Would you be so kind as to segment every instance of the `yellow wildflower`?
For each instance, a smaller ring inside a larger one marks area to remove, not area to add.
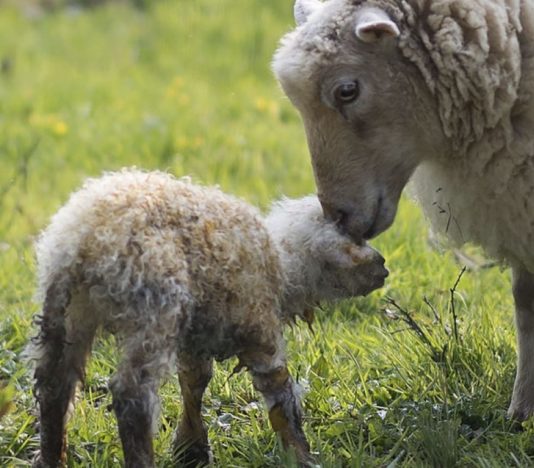
[[[57,136],[63,136],[68,133],[68,127],[66,123],[63,121],[59,120],[55,122],[54,122],[52,126],[52,132]]]
[[[263,97],[258,97],[255,102],[255,106],[257,111],[268,114],[273,117],[278,117],[279,113],[279,108],[277,102],[272,100],[267,99]]]

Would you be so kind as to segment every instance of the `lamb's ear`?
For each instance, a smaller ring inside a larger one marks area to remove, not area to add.
[[[318,0],[296,0],[294,6],[294,15],[297,26],[304,24],[307,20],[310,14],[322,7],[322,3]]]
[[[376,8],[362,8],[357,13],[355,31],[356,35],[361,41],[369,43],[376,42],[385,37],[398,37],[400,33],[398,26],[391,20],[387,13],[380,9]]]
[[[331,250],[327,253],[327,259],[335,266],[339,268],[351,268],[371,262],[374,258],[374,250],[367,246],[359,246],[348,242],[339,249]]]

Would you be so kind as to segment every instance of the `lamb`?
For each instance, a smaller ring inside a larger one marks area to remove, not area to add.
[[[35,388],[40,410],[40,453],[35,456],[34,467],[54,467],[66,461],[65,427],[77,384],[84,379],[84,370],[96,331],[100,328],[115,334],[123,357],[109,384],[127,468],[154,466],[152,437],[158,413],[157,387],[161,378],[177,366],[184,411],[175,435],[174,456],[192,466],[209,462],[210,456],[207,434],[200,415],[202,395],[212,376],[212,362],[237,355],[240,366],[250,370],[255,388],[264,395],[273,429],[278,432],[285,447],[293,448],[301,465],[311,461],[308,444],[302,429],[298,386],[287,371],[282,326],[298,317],[311,321],[309,310],[320,301],[363,295],[383,285],[387,272],[380,254],[367,245],[357,245],[324,219],[317,197],[279,201],[265,219],[255,208],[215,188],[196,185],[185,179],[177,179],[166,173],[127,169],[87,181],[54,216],[36,244],[39,291],[43,304],[39,334],[34,340],[36,357]]]
[[[512,266],[518,340],[518,368],[509,414],[521,421],[534,414],[534,256],[534,72],[534,2],[514,0],[342,0],[297,0],[294,8],[298,27],[283,38],[273,61],[273,69],[285,92],[302,115],[318,187],[318,193],[326,218],[338,220],[341,227],[355,239],[369,239],[389,228],[394,219],[401,191],[417,168],[414,178],[415,192],[435,230],[446,235],[458,244],[473,242],[483,246],[490,255]]]

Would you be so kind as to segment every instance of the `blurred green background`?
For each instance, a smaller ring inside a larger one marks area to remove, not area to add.
[[[32,301],[35,281],[32,242],[49,218],[86,177],[125,166],[163,169],[208,184],[215,184],[263,208],[280,195],[300,196],[314,191],[313,177],[300,119],[278,87],[270,71],[270,60],[280,37],[293,27],[292,0],[160,0],[105,1],[4,0],[0,5],[0,466],[27,466],[39,442],[30,366],[20,356],[34,330],[30,321],[40,306]],[[534,461],[533,425],[515,426],[504,418],[514,376],[515,350],[509,277],[498,268],[475,268],[465,273],[454,293],[450,291],[463,267],[452,255],[429,247],[426,225],[415,205],[404,198],[394,227],[373,243],[385,254],[391,274],[386,287],[370,296],[319,310],[314,335],[301,325],[287,331],[292,372],[305,387],[305,428],[317,457],[323,466],[527,466]],[[291,459],[279,448],[247,375],[228,377],[234,362],[221,364],[205,398],[205,413],[217,466],[291,466]],[[106,385],[116,361],[114,342],[108,338],[97,343],[87,379],[69,430],[69,466],[119,466],[121,451]],[[174,375],[161,390],[164,406],[160,431],[155,440],[159,466],[170,466],[169,445],[181,405]],[[405,311],[422,328],[425,339],[406,323]],[[457,318],[458,337],[454,335],[452,304]],[[481,254],[470,248],[469,255]]]

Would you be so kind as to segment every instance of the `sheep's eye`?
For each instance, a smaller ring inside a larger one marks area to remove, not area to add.
[[[356,100],[359,95],[359,87],[357,81],[348,81],[350,82],[345,82],[336,87],[334,91],[334,95],[336,102],[343,105],[348,104]]]

